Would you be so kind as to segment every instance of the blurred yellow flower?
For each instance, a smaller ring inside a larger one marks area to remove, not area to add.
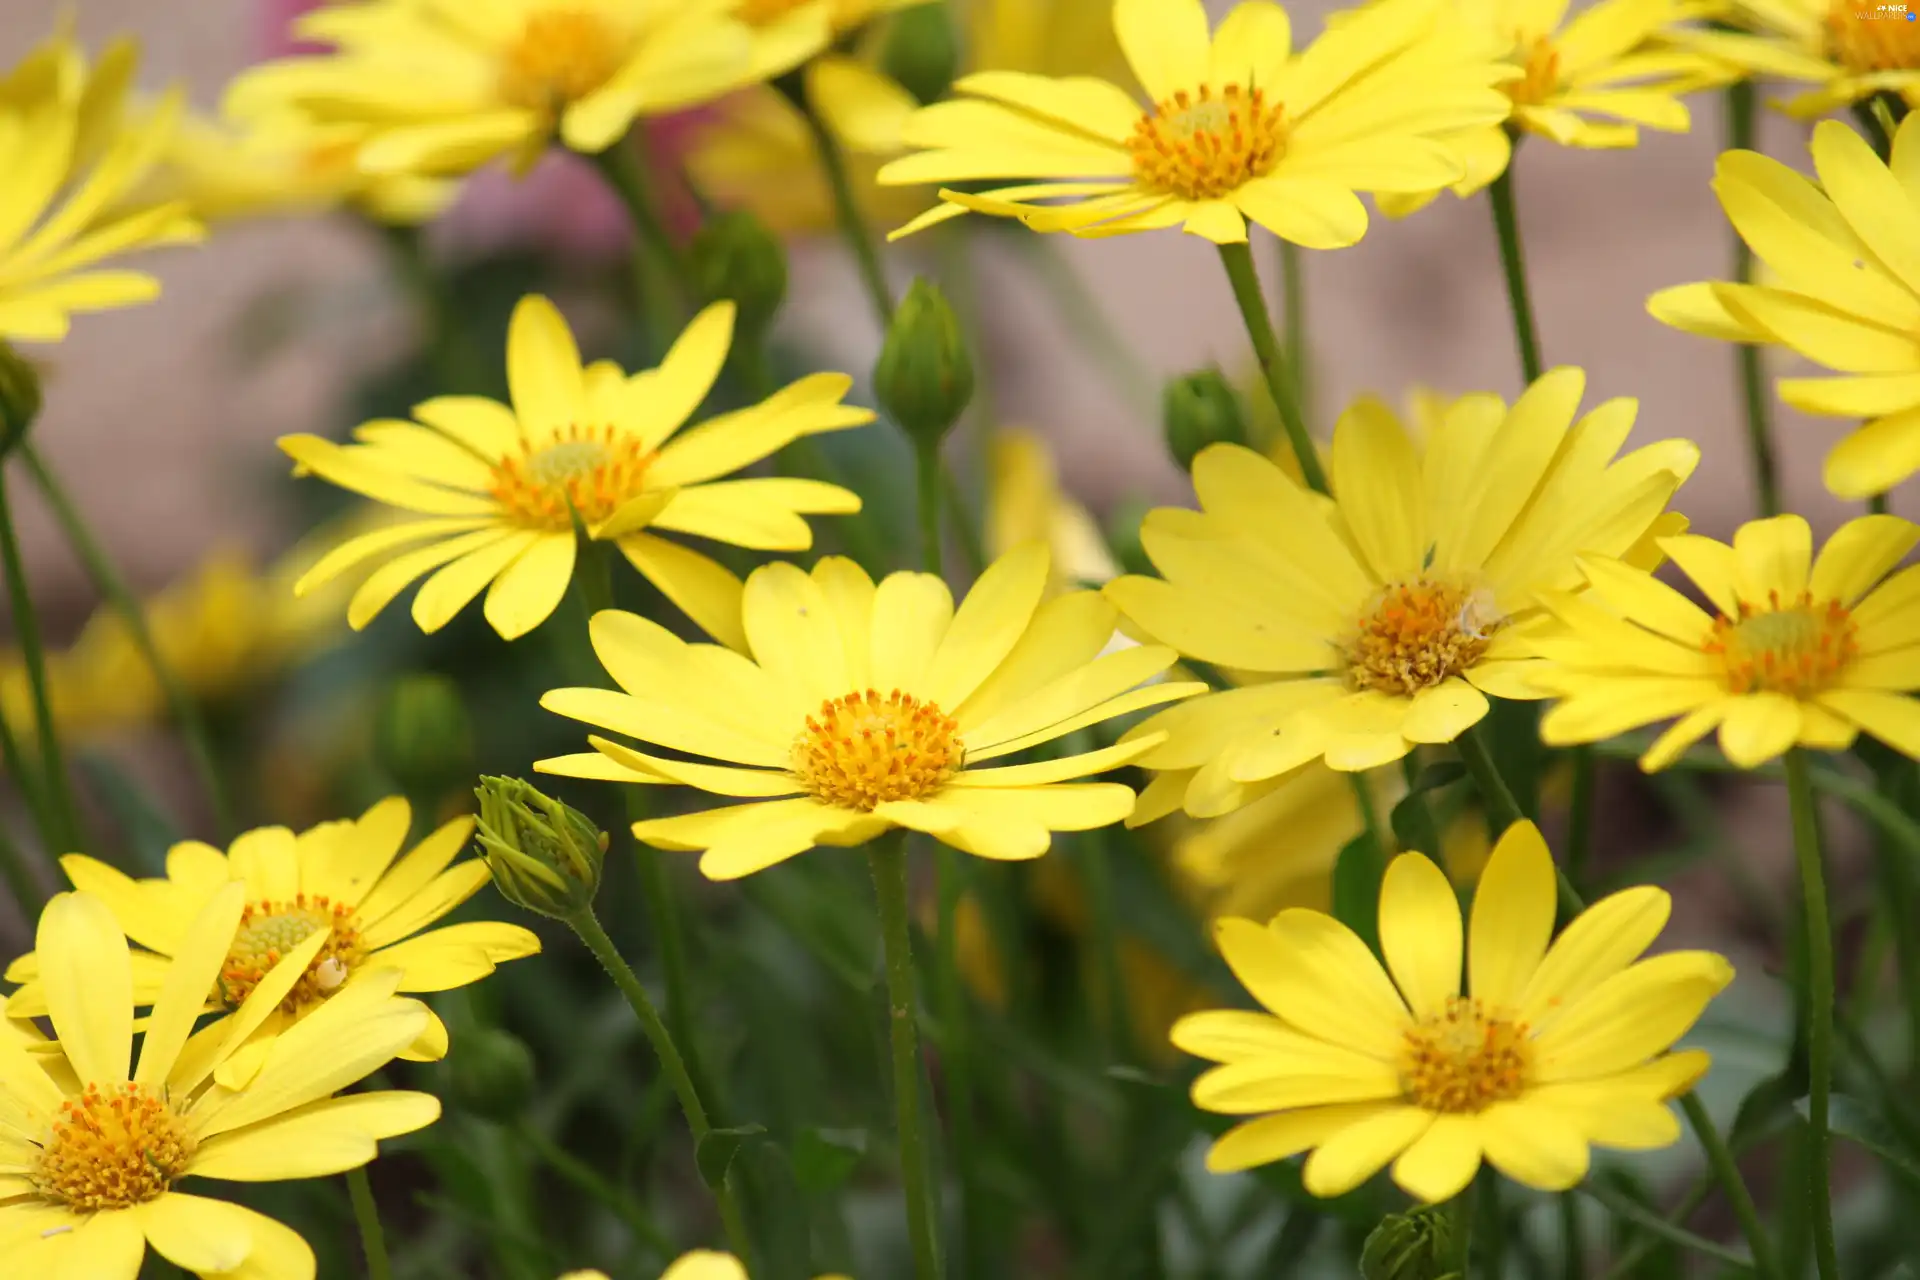
[[[696,1250],[685,1254],[668,1266],[659,1280],[748,1280],[748,1273],[744,1267],[733,1255],[707,1250]],[[608,1280],[605,1272],[590,1269],[566,1272],[557,1280]],[[847,1280],[842,1276],[822,1276],[817,1280]]]
[[[181,112],[181,95],[172,92],[141,120],[129,119],[125,100],[139,54],[130,40],[111,44],[96,65],[89,67],[81,50],[63,33],[38,46],[0,80],[0,225],[0,340],[57,341],[67,334],[71,313],[117,308],[149,301],[159,294],[159,281],[142,271],[95,268],[106,259],[152,247],[198,240],[203,230],[182,201],[128,211],[120,206],[159,160]]]
[[[1390,1163],[1398,1186],[1424,1202],[1449,1200],[1467,1187],[1484,1159],[1512,1179],[1540,1190],[1565,1191],[1585,1178],[1592,1146],[1641,1151],[1672,1145],[1681,1130],[1666,1101],[1689,1091],[1710,1065],[1702,1051],[1669,1052],[1734,974],[1725,958],[1709,952],[1671,952],[1640,960],[1666,923],[1671,900],[1654,886],[1627,889],[1589,907],[1552,943],[1557,890],[1552,858],[1536,827],[1523,821],[1506,831],[1485,868],[1465,931],[1454,887],[1422,853],[1402,854],[1388,868],[1378,908],[1383,965],[1356,934],[1329,915],[1295,908],[1263,925],[1246,919],[1222,920],[1215,934],[1223,956],[1265,1011],[1214,1010],[1184,1018],[1171,1032],[1176,1046],[1218,1065],[1195,1080],[1192,1100],[1204,1110],[1250,1117],[1214,1142],[1206,1162],[1217,1173],[1245,1169],[1312,1151],[1301,1172],[1306,1189],[1318,1197],[1344,1194]]]
[[[1099,526],[1087,510],[1060,488],[1054,461],[1043,438],[1026,430],[1006,428],[996,431],[988,442],[986,503],[983,533],[989,555],[996,557],[1029,543],[1040,542],[1049,547],[1056,591],[1104,583],[1119,571]]]
[[[440,1102],[427,1093],[380,1091],[333,1097],[381,1068],[422,1033],[429,1016],[423,1003],[394,996],[397,975],[389,969],[355,985],[274,1043],[243,1092],[218,1086],[215,1078],[278,998],[264,989],[213,1037],[191,1034],[243,918],[246,892],[236,884],[216,888],[181,919],[176,955],[147,974],[153,1005],[136,1059],[133,1052],[136,970],[120,928],[106,904],[82,892],[57,895],[42,912],[36,944],[49,972],[44,1009],[58,1041],[49,1044],[9,1001],[0,1000],[0,1093],[8,1116],[0,1135],[0,1252],[12,1276],[136,1280],[148,1247],[194,1275],[311,1280],[316,1265],[312,1250],[297,1232],[240,1204],[175,1190],[183,1178],[262,1182],[321,1177],[361,1167],[378,1155],[378,1141],[422,1129],[440,1116]]]
[[[1920,103],[1920,25],[1912,22],[1907,5],[1887,6],[1875,0],[1728,0],[1724,17],[1745,31],[1702,30],[1686,33],[1685,43],[1756,76],[1779,77],[1816,86],[1785,102],[1785,111],[1804,121],[1884,92],[1897,95],[1910,106]]]

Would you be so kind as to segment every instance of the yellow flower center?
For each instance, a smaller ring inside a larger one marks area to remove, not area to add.
[[[1272,171],[1286,151],[1287,129],[1284,107],[1278,103],[1268,104],[1263,90],[1228,84],[1218,92],[1204,85],[1195,94],[1181,90],[1143,114],[1128,141],[1136,184],[1144,190],[1191,200],[1216,199]]]
[[[64,1101],[28,1177],[39,1194],[79,1212],[125,1209],[160,1197],[185,1174],[196,1144],[191,1134],[163,1097],[143,1085],[128,1083],[103,1089],[90,1083],[81,1096]]]
[[[247,905],[211,998],[229,1008],[237,1008],[283,957],[315,933],[331,926],[332,934],[283,1001],[281,1008],[290,1014],[327,998],[345,982],[351,971],[366,955],[352,908],[324,897],[299,894],[289,901],[262,900]]]
[[[1481,657],[1504,622],[1487,590],[1425,579],[1388,586],[1374,597],[1362,614],[1356,634],[1347,645],[1347,674],[1353,687],[1410,696],[1467,670]]]
[[[1406,1032],[1401,1067],[1402,1085],[1410,1102],[1429,1111],[1444,1114],[1476,1114],[1493,1104],[1518,1097],[1524,1091],[1529,1073],[1528,1027],[1524,1023],[1488,1014],[1478,1000],[1455,996],[1444,1012],[1430,1016]]]
[[[1522,77],[1504,82],[1500,87],[1519,106],[1537,106],[1546,102],[1560,86],[1560,54],[1549,36],[1543,35],[1529,39],[1524,36],[1516,36],[1516,52],[1525,51],[1514,59],[1524,72]]]
[[[1741,694],[1758,691],[1781,692],[1797,698],[1811,697],[1828,688],[1859,650],[1854,623],[1849,611],[1835,600],[1816,604],[1808,592],[1784,606],[1778,593],[1770,591],[1768,605],[1764,610],[1742,600],[1738,621],[1719,615],[1703,650],[1721,659],[1730,692]]]
[[[1920,69],[1920,20],[1910,20],[1911,11],[1891,11],[1870,0],[1833,0],[1823,21],[1825,50],[1831,60],[1853,73]]]
[[[655,455],[635,438],[618,432],[612,426],[572,427],[551,444],[496,462],[493,495],[511,518],[528,527],[551,530],[569,530],[574,510],[589,527],[602,522],[643,491],[646,472]]]
[[[510,105],[544,113],[587,96],[607,83],[620,65],[621,40],[605,16],[586,8],[553,7],[530,13],[517,40],[506,48],[501,64],[499,90],[501,98]]]
[[[965,748],[958,735],[958,724],[935,704],[895,690],[885,696],[872,688],[824,701],[792,746],[792,772],[809,793],[827,804],[865,812],[886,801],[918,799],[938,789],[962,767]]]

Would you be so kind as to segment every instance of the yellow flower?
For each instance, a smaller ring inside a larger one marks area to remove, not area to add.
[[[1920,624],[1909,609],[1920,589],[1920,572],[1910,568],[1881,583],[1920,539],[1920,527],[1886,514],[1855,519],[1838,530],[1814,559],[1808,524],[1796,514],[1745,523],[1730,546],[1696,535],[1661,539],[1660,546],[1702,591],[1717,612],[1709,614],[1649,574],[1598,556],[1581,562],[1592,592],[1579,598],[1551,593],[1544,601],[1566,629],[1535,636],[1530,648],[1548,660],[1535,676],[1537,686],[1563,699],[1544,715],[1540,732],[1550,744],[1587,742],[1679,716],[1640,760],[1644,770],[1662,769],[1717,726],[1721,750],[1740,768],[1757,767],[1793,746],[1842,751],[1861,729],[1911,757],[1920,758],[1920,705],[1908,694],[1920,688]]]
[[[1056,591],[1087,584],[1100,585],[1115,576],[1117,568],[1101,530],[1088,511],[1060,488],[1054,462],[1042,437],[1024,430],[1008,428],[995,432],[988,445],[988,477],[984,531],[989,555],[997,557],[1032,542],[1044,542],[1050,549]]]
[[[1877,0],[1730,0],[1726,17],[1747,32],[1701,31],[1687,33],[1686,44],[1758,76],[1776,76],[1817,86],[1784,103],[1785,111],[1798,119],[1811,119],[1885,91],[1898,95],[1910,106],[1920,102],[1920,27],[1903,12],[1891,12]]]
[[[1781,378],[1776,386],[1783,401],[1807,413],[1868,420],[1827,455],[1823,476],[1830,492],[1853,499],[1884,492],[1920,470],[1920,126],[1912,116],[1897,131],[1891,169],[1851,128],[1832,120],[1815,126],[1811,148],[1820,186],[1767,156],[1747,151],[1726,151],[1718,159],[1713,187],[1733,227],[1769,271],[1766,283],[1749,285],[1715,281],[1676,286],[1652,295],[1647,308],[1658,320],[1692,333],[1730,341],[1779,345],[1844,377]]]
[[[548,710],[718,764],[648,755],[603,738],[589,738],[596,752],[539,762],[542,772],[636,783],[675,784],[758,802],[636,823],[633,834],[658,848],[705,851],[700,870],[712,879],[738,879],[819,845],[857,846],[896,826],[925,832],[962,851],[994,859],[1031,859],[1046,853],[1054,830],[1085,830],[1121,821],[1133,808],[1135,794],[1122,784],[1074,781],[1118,767],[1152,748],[1155,737],[1081,754],[1004,767],[975,767],[1119,715],[1189,695],[1205,686],[1146,682],[1172,665],[1172,649],[1136,646],[1098,657],[1114,633],[1115,611],[1094,592],[1077,592],[1042,602],[1050,567],[1045,547],[1030,546],[993,562],[956,611],[946,584],[931,574],[893,573],[876,586],[851,560],[827,556],[809,573],[781,561],[751,574],[741,602],[750,656],[717,646],[686,644],[652,621],[612,610],[595,615],[591,630],[596,653],[625,693],[594,689],[555,689],[541,701]]]
[[[748,1280],[748,1274],[742,1264],[732,1255],[708,1250],[696,1250],[683,1255],[669,1266],[659,1280]],[[606,1274],[598,1270],[577,1270],[565,1273],[557,1280],[608,1280]],[[822,1276],[817,1280],[847,1280],[841,1276]]]
[[[198,991],[202,1006],[221,1016],[188,1043],[188,1061],[219,1051],[221,1083],[240,1088],[282,1039],[368,983],[411,992],[432,992],[466,985],[490,974],[497,962],[537,953],[538,937],[516,924],[476,921],[420,932],[470,898],[490,878],[485,862],[477,858],[451,865],[472,834],[472,818],[453,819],[397,858],[412,821],[408,802],[396,796],[377,803],[358,819],[325,823],[297,834],[283,827],[260,828],[237,837],[226,854],[200,842],[182,842],[168,851],[166,878],[136,880],[85,854],[68,854],[60,864],[75,888],[103,902],[127,937],[144,949],[133,953],[132,1004],[164,1001],[167,975],[192,942],[196,916],[232,883],[244,884],[237,932],[229,930],[224,960]],[[7,968],[6,980],[25,984],[11,998],[8,1011],[15,1017],[41,1016],[59,998],[43,953],[29,953]],[[447,1051],[446,1029],[429,1010],[401,1057],[435,1060]],[[233,1026],[242,1027],[246,1045],[224,1043]],[[248,1003],[257,990],[272,996],[265,1006]]]
[[[239,120],[278,118],[294,111],[316,126],[353,125],[369,131],[357,159],[369,173],[465,174],[504,156],[521,173],[533,165],[555,134],[574,151],[597,154],[622,138],[636,119],[674,112],[718,97],[752,78],[751,36],[729,13],[732,0],[498,0],[483,7],[417,3],[413,0],[369,0],[320,8],[301,17],[294,28],[303,38],[335,45],[334,53],[275,60],[247,70],[229,88],[225,110]]]
[[[55,341],[67,335],[70,313],[118,308],[149,301],[159,294],[159,282],[145,272],[97,268],[105,259],[151,247],[198,240],[203,230],[178,200],[129,212],[119,208],[157,162],[181,111],[180,95],[170,94],[143,121],[128,121],[124,101],[139,56],[132,42],[114,43],[92,69],[69,38],[60,34],[37,48],[0,81],[0,205],[0,340]]]
[[[538,296],[522,299],[511,320],[506,361],[512,406],[473,396],[443,396],[414,407],[415,422],[382,420],[361,425],[350,447],[308,435],[284,437],[280,446],[305,470],[387,505],[425,516],[342,543],[301,579],[295,590],[309,591],[346,569],[410,543],[431,542],[391,559],[365,580],[348,605],[349,625],[361,629],[402,590],[432,570],[413,602],[412,615],[423,631],[436,632],[485,588],[484,615],[502,637],[516,639],[547,619],[566,591],[575,564],[575,516],[592,539],[613,542],[640,572],[715,638],[741,648],[738,578],[705,556],[646,531],[650,526],[760,550],[806,550],[812,542],[804,514],[857,512],[860,498],[839,486],[796,478],[715,479],[765,458],[800,436],[865,424],[873,413],[841,403],[852,379],[824,372],[803,378],[759,404],[726,414],[670,439],[705,400],[727,357],[733,333],[734,304],[715,303],[694,319],[658,368],[628,377],[609,360],[583,368],[572,334],[553,304]]]
[[[136,1060],[133,1054],[135,967],[109,907],[83,892],[57,895],[41,915],[36,943],[48,966],[47,1008],[58,1044],[43,1042],[31,1022],[0,1014],[0,1252],[11,1276],[135,1280],[148,1246],[183,1269],[208,1280],[245,1275],[252,1280],[313,1280],[316,1259],[301,1235],[248,1207],[175,1189],[188,1177],[253,1182],[320,1177],[362,1166],[377,1156],[377,1141],[418,1130],[439,1117],[439,1100],[425,1093],[387,1091],[331,1096],[377,1071],[420,1034],[429,1019],[424,1004],[393,996],[397,975],[388,970],[356,985],[276,1041],[244,1092],[220,1087],[213,1078],[273,1003],[269,992],[244,1005],[215,1045],[190,1035],[242,917],[246,891],[236,884],[211,894],[183,918],[176,956],[151,974],[156,998]]]
[[[1214,1142],[1206,1162],[1216,1173],[1240,1170],[1312,1151],[1302,1171],[1306,1189],[1318,1196],[1342,1195],[1393,1162],[1392,1177],[1408,1193],[1427,1202],[1447,1200],[1466,1188],[1484,1158],[1509,1178],[1544,1191],[1568,1190],[1586,1175],[1592,1146],[1631,1150],[1662,1148],[1677,1140],[1680,1126],[1665,1102],[1688,1091],[1709,1066],[1704,1051],[1667,1052],[1733,977],[1726,959],[1708,952],[1672,952],[1640,960],[1667,921],[1671,900],[1659,887],[1636,887],[1612,895],[1584,911],[1550,947],[1556,907],[1555,867],[1537,828],[1524,821],[1509,829],[1495,849],[1474,898],[1465,944],[1456,892],[1440,869],[1420,853],[1403,854],[1391,864],[1382,887],[1378,919],[1385,969],[1356,934],[1327,914],[1285,910],[1264,927],[1250,920],[1223,920],[1215,937],[1230,967],[1267,1012],[1218,1010],[1192,1015],[1173,1028],[1174,1044],[1219,1065],[1195,1080],[1192,1099],[1204,1110],[1251,1117]]]
[[[749,29],[753,43],[753,79],[772,80],[829,51],[835,42],[852,35],[874,19],[891,12],[924,4],[930,0],[734,0],[733,15]]]
[[[883,185],[1035,177],[1048,180],[973,194],[942,189],[943,203],[892,234],[904,236],[969,210],[1021,219],[1034,230],[1105,236],[1175,226],[1220,243],[1245,241],[1248,218],[1287,240],[1320,249],[1350,246],[1364,235],[1368,218],[1355,192],[1431,192],[1460,180],[1465,168],[1452,150],[1435,139],[1505,119],[1511,102],[1496,86],[1513,72],[1486,55],[1483,41],[1435,0],[1392,0],[1354,14],[1295,56],[1286,11],[1269,0],[1244,0],[1212,35],[1200,0],[1115,0],[1114,30],[1150,100],[1145,106],[1115,84],[1091,78],[1060,79],[996,70],[963,77],[953,88],[968,97],[927,107],[909,120],[905,140],[922,150],[882,169]],[[1032,202],[1069,196],[1059,207]]]
[[[1217,817],[1256,797],[1248,788],[1320,757],[1335,770],[1361,770],[1398,760],[1419,743],[1447,743],[1488,714],[1487,697],[1532,698],[1521,634],[1543,620],[1537,593],[1579,584],[1578,553],[1623,554],[1634,548],[1699,458],[1690,441],[1666,440],[1614,459],[1634,421],[1636,402],[1611,399],[1574,422],[1586,380],[1581,370],[1561,367],[1540,378],[1509,409],[1491,393],[1456,399],[1422,449],[1384,404],[1363,397],[1340,418],[1331,446],[1333,503],[1306,490],[1261,456],[1239,446],[1212,446],[1197,457],[1192,474],[1202,511],[1156,509],[1143,524],[1143,546],[1166,580],[1128,576],[1107,585],[1105,593],[1145,635],[1229,671],[1238,686],[1160,713],[1131,733],[1169,733],[1169,741],[1139,759],[1148,769],[1193,771],[1183,797],[1188,814]]]

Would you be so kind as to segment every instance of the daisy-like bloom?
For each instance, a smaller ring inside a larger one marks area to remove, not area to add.
[[[1217,1064],[1192,1086],[1195,1105],[1217,1113],[1252,1116],[1214,1142],[1206,1161],[1216,1173],[1246,1169],[1311,1151],[1302,1171],[1306,1189],[1318,1196],[1342,1195],[1392,1162],[1393,1181],[1421,1201],[1446,1201],[1467,1187],[1484,1159],[1514,1181],[1549,1192],[1570,1189],[1587,1174],[1591,1146],[1643,1151],[1673,1144],[1681,1130],[1666,1101],[1689,1091],[1710,1065],[1702,1051],[1668,1052],[1734,974],[1725,958],[1708,952],[1671,952],[1640,960],[1666,923],[1671,899],[1659,887],[1628,888],[1589,907],[1551,944],[1556,905],[1554,862],[1537,829],[1524,821],[1507,830],[1486,865],[1465,931],[1454,887],[1423,853],[1402,854],[1390,865],[1381,890],[1379,928],[1385,968],[1356,934],[1329,915],[1302,909],[1282,911],[1265,926],[1243,919],[1221,921],[1215,937],[1228,965],[1266,1012],[1219,1010],[1195,1014],[1175,1026],[1171,1039],[1181,1049]]]
[[[1697,586],[1716,611],[1710,614],[1646,572],[1600,557],[1582,561],[1591,592],[1577,597],[1551,594],[1544,601],[1565,629],[1540,632],[1530,646],[1548,661],[1535,675],[1535,685],[1561,699],[1542,719],[1541,734],[1551,744],[1586,742],[1678,717],[1641,759],[1643,770],[1662,769],[1716,727],[1722,752],[1739,767],[1755,768],[1797,745],[1819,750],[1844,750],[1862,730],[1911,757],[1920,758],[1920,705],[1910,696],[1920,685],[1920,614],[1910,608],[1920,596],[1920,567],[1887,576],[1920,539],[1920,527],[1893,516],[1869,515],[1842,526],[1814,559],[1809,525],[1798,515],[1785,515],[1743,524],[1730,546],[1695,534],[1662,539],[1659,546]]]
[[[362,1166],[378,1155],[377,1141],[418,1130],[439,1117],[439,1102],[427,1093],[384,1091],[332,1097],[378,1070],[421,1035],[429,1014],[419,1001],[394,997],[394,972],[360,983],[278,1040],[243,1092],[220,1086],[217,1071],[271,1012],[275,998],[263,988],[202,1048],[192,1033],[207,992],[218,980],[246,908],[244,888],[235,883],[210,896],[185,919],[176,955],[155,974],[156,999],[136,1056],[133,1052],[135,968],[115,916],[102,901],[80,892],[57,895],[41,914],[36,945],[47,966],[46,1007],[58,1043],[43,1042],[30,1022],[0,1015],[0,1252],[11,1276],[136,1280],[147,1247],[204,1280],[313,1280],[315,1256],[297,1232],[240,1204],[178,1189],[187,1178],[256,1182],[322,1177]]]
[[[238,120],[275,119],[293,111],[318,126],[351,125],[369,131],[357,161],[368,173],[458,175],[505,157],[518,173],[531,167],[555,135],[572,150],[593,155],[614,144],[638,119],[675,112],[715,98],[751,80],[753,39],[731,14],[732,0],[495,0],[484,5],[456,5],[424,0],[368,0],[320,8],[299,18],[294,29],[303,38],[334,47],[332,53],[276,59],[243,72],[229,88],[225,111]]]
[[[1781,399],[1806,413],[1869,420],[1834,447],[1825,460],[1824,483],[1837,496],[1856,499],[1885,492],[1920,470],[1920,125],[1912,115],[1897,129],[1891,167],[1847,124],[1825,120],[1814,128],[1811,148],[1819,185],[1769,157],[1750,151],[1726,151],[1717,160],[1714,190],[1736,231],[1768,270],[1763,285],[1714,281],[1675,286],[1652,295],[1647,308],[1656,319],[1687,332],[1730,341],[1781,346],[1841,376],[1782,378],[1776,384]]]
[[[36,48],[0,80],[0,208],[0,340],[57,341],[66,335],[72,313],[118,308],[150,301],[159,294],[159,282],[146,272],[100,267],[105,260],[151,247],[196,241],[203,232],[184,203],[176,201],[128,211],[121,207],[159,159],[180,115],[181,99],[175,92],[139,121],[128,120],[125,97],[139,56],[133,43],[111,45],[96,66],[89,67],[80,50],[63,33]]]
[[[193,939],[192,923],[209,902],[235,883],[244,884],[238,930],[230,932],[223,962],[199,992],[201,1005],[220,1017],[197,1036],[188,1056],[222,1045],[231,1020],[247,1025],[249,1043],[223,1049],[222,1082],[237,1087],[273,1052],[273,1043],[367,983],[410,992],[433,992],[467,985],[490,974],[498,962],[538,953],[539,938],[519,925],[485,921],[428,929],[490,880],[482,859],[453,862],[473,832],[471,817],[453,819],[398,857],[412,820],[408,802],[395,796],[375,804],[358,819],[325,823],[297,834],[283,827],[260,828],[238,836],[225,854],[201,842],[182,842],[168,851],[166,878],[135,879],[85,854],[67,854],[60,862],[71,884],[105,904],[119,927],[134,942],[132,1003],[147,1006],[163,999],[169,972]],[[24,984],[8,1002],[15,1017],[42,1016],[58,998],[44,955],[35,951],[13,962],[4,977]],[[429,1010],[402,1057],[435,1060],[447,1051],[446,1027]],[[272,1006],[242,1020],[240,1014],[256,991],[272,988]]]
[[[589,738],[595,752],[539,762],[542,772],[634,783],[675,784],[755,802],[636,823],[634,836],[660,849],[704,851],[701,872],[719,881],[748,875],[817,846],[860,845],[895,827],[923,831],[964,852],[995,859],[1031,859],[1046,853],[1055,830],[1085,830],[1121,821],[1132,810],[1135,794],[1123,784],[1077,781],[1132,761],[1159,741],[1153,736],[1082,754],[1007,766],[978,766],[1129,712],[1191,695],[1204,685],[1148,681],[1174,663],[1172,649],[1140,645],[1100,656],[1113,634],[1117,614],[1096,592],[1076,592],[1044,600],[1051,558],[1036,544],[994,561],[957,609],[943,580],[901,571],[876,584],[851,560],[826,556],[810,573],[783,561],[758,568],[744,584],[745,655],[720,645],[686,644],[650,620],[609,609],[591,620],[594,650],[622,690],[562,689],[546,694],[545,708],[700,760],[647,754],[601,737]]]
[[[1560,368],[1543,375],[1509,409],[1490,393],[1455,400],[1422,447],[1385,405],[1364,397],[1341,416],[1330,448],[1333,503],[1305,489],[1268,460],[1241,446],[1214,445],[1197,456],[1191,473],[1202,511],[1157,509],[1143,522],[1142,545],[1165,580],[1128,575],[1104,590],[1142,634],[1227,670],[1238,686],[1162,711],[1131,734],[1168,734],[1168,741],[1139,759],[1148,768],[1186,773],[1182,802],[1192,817],[1218,816],[1258,796],[1248,789],[1320,757],[1337,771],[1361,770],[1398,760],[1419,743],[1448,743],[1488,714],[1487,697],[1534,698],[1521,635],[1542,620],[1540,591],[1579,586],[1578,553],[1628,554],[1660,518],[1669,498],[1698,462],[1698,448],[1682,439],[1658,442],[1616,459],[1638,409],[1631,399],[1608,400],[1575,421],[1586,380],[1580,369]]]
[[[892,234],[904,236],[969,210],[1021,219],[1034,230],[1108,235],[1178,226],[1220,243],[1245,241],[1248,218],[1287,240],[1312,248],[1342,248],[1362,238],[1368,218],[1355,192],[1432,192],[1462,179],[1465,166],[1442,138],[1505,120],[1513,104],[1497,85],[1514,74],[1441,0],[1390,0],[1347,17],[1296,56],[1286,11],[1269,0],[1244,0],[1212,34],[1201,0],[1115,0],[1114,30],[1148,101],[1094,77],[1062,79],[992,69],[963,77],[953,87],[963,98],[926,107],[906,124],[906,142],[922,150],[885,166],[882,184],[971,182],[982,179],[1046,179],[976,194],[941,189],[943,203]],[[1061,206],[1034,203],[1064,196]]]
[[[1920,103],[1920,24],[1874,0],[1730,0],[1725,17],[1746,31],[1701,30],[1687,33],[1685,43],[1756,76],[1775,76],[1814,86],[1783,103],[1785,110],[1797,119],[1812,119],[1884,91],[1897,94],[1910,105]]]
[[[658,528],[759,550],[798,551],[812,546],[805,514],[858,512],[858,495],[821,481],[776,477],[717,480],[807,435],[870,423],[873,412],[841,403],[852,379],[822,372],[801,379],[759,404],[722,415],[675,436],[708,395],[727,357],[735,322],[732,302],[714,303],[693,320],[658,367],[629,377],[608,360],[583,368],[572,334],[551,302],[533,295],[520,301],[511,322],[506,353],[511,407],[477,396],[440,397],[415,406],[413,422],[378,420],[357,428],[353,446],[299,434],[279,441],[301,470],[421,517],[347,541],[321,560],[295,587],[310,591],[347,569],[412,543],[428,544],[394,557],[367,578],[348,604],[349,624],[361,629],[402,590],[433,570],[413,600],[413,619],[427,633],[441,628],[485,588],[485,618],[507,640],[526,634],[551,614],[569,585],[576,555],[575,519],[594,540],[610,541],[665,595],[720,641],[742,648],[738,578],[714,560],[647,531]]]

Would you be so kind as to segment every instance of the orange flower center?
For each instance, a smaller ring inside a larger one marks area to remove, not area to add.
[[[1729,691],[1738,694],[1761,691],[1784,693],[1797,698],[1807,698],[1826,690],[1859,651],[1855,624],[1848,610],[1836,601],[1817,603],[1804,591],[1797,600],[1783,605],[1778,592],[1770,592],[1766,609],[1741,601],[1738,621],[1719,615],[1703,649],[1722,660]]]
[[[589,95],[607,82],[620,66],[621,40],[604,15],[587,8],[553,7],[530,13],[517,40],[507,46],[500,66],[499,96],[510,105],[545,113]]]
[[[262,900],[247,905],[211,998],[228,1008],[237,1008],[282,958],[315,933],[331,927],[332,933],[281,1004],[289,1014],[324,1000],[340,987],[366,954],[352,907],[332,902],[326,897],[299,894],[289,901]]]
[[[196,1144],[190,1132],[161,1095],[144,1085],[125,1083],[104,1090],[91,1083],[79,1097],[64,1101],[28,1177],[38,1193],[77,1212],[124,1209],[161,1197],[184,1175]]]
[[[825,700],[793,742],[792,771],[808,792],[826,803],[845,809],[869,812],[882,802],[923,798],[940,787],[963,766],[964,750],[956,722],[936,705],[895,689],[885,696],[872,689]]]
[[[631,499],[643,493],[646,472],[655,454],[633,437],[620,433],[610,426],[588,427],[571,426],[551,444],[496,462],[493,495],[510,517],[530,528],[560,531],[570,529],[574,511],[589,528],[606,520]]]
[[[1410,696],[1467,670],[1483,655],[1496,631],[1506,623],[1487,591],[1424,578],[1386,587],[1374,597],[1360,618],[1357,634],[1347,644],[1347,673],[1352,687]]]
[[[1530,1065],[1527,1024],[1489,1014],[1478,1000],[1458,996],[1451,998],[1445,1011],[1428,1017],[1405,1033],[1401,1070],[1402,1085],[1409,1100],[1425,1110],[1443,1114],[1469,1114],[1481,1112],[1494,1103],[1520,1097],[1526,1086]]]
[[[1910,20],[1916,10],[1879,4],[1874,0],[1833,0],[1823,21],[1825,52],[1831,60],[1853,73],[1920,69],[1920,20]]]
[[[1500,87],[1519,106],[1536,106],[1545,103],[1560,86],[1560,54],[1548,36],[1542,35],[1530,39],[1516,35],[1516,48],[1524,51],[1524,57],[1514,57],[1525,73],[1519,78],[1504,82]]]
[[[1128,141],[1136,185],[1147,191],[1192,200],[1218,199],[1254,179],[1270,174],[1286,151],[1287,129],[1283,104],[1266,102],[1265,91],[1229,84],[1217,92],[1205,85],[1195,93],[1181,90],[1143,114]]]

